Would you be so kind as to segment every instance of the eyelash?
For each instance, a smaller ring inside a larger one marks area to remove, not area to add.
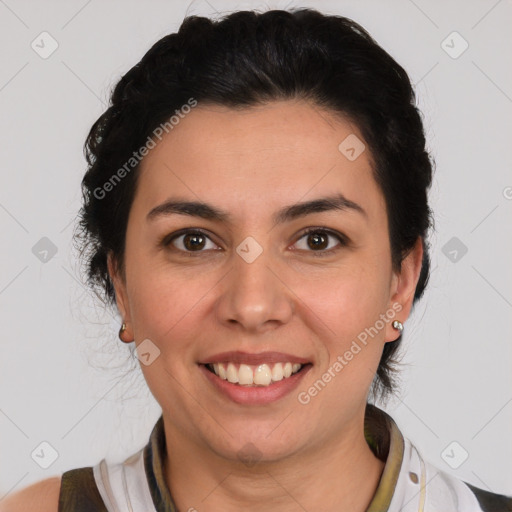
[[[311,252],[314,257],[323,257],[331,255],[336,252],[341,248],[347,246],[349,243],[347,238],[340,233],[329,229],[317,227],[311,227],[304,230],[297,240],[298,241],[312,233],[321,233],[335,238],[341,243],[337,248],[333,249],[315,251],[313,250],[305,252]],[[166,236],[161,240],[160,245],[167,247],[172,245],[172,242],[180,237],[192,234],[199,234],[204,236],[214,243],[205,231],[199,228],[193,229],[188,228]],[[185,253],[192,256],[195,252],[199,254],[206,251],[202,250],[194,251],[181,250],[173,246],[174,250]]]

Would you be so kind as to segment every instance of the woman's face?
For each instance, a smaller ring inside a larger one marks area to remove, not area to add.
[[[360,425],[368,392],[386,342],[395,340],[399,334],[391,325],[394,319],[405,321],[409,313],[421,263],[422,243],[406,258],[400,276],[392,271],[385,201],[371,173],[371,157],[356,126],[305,102],[284,101],[241,111],[198,103],[144,158],[127,228],[125,260],[126,280],[119,279],[110,260],[110,273],[114,276],[118,305],[129,330],[143,354],[141,367],[149,387],[162,408],[167,431],[193,442],[195,446],[234,461],[252,450],[260,460],[278,460],[288,455],[316,450],[330,440],[348,438]],[[177,209],[169,203],[205,203],[202,208]],[[301,370],[286,378],[288,363],[302,363]],[[205,365],[220,362],[219,377]],[[320,206],[301,206],[319,200]],[[256,377],[257,385],[239,384],[248,382]]]

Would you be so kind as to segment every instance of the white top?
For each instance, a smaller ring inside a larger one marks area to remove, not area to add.
[[[377,451],[385,461],[385,467],[375,495],[366,512],[512,512],[512,497],[503,496],[478,489],[442,471],[425,461],[414,445],[402,435],[392,418],[376,407],[370,406],[373,410],[365,423],[365,433]],[[162,415],[154,427],[147,445],[121,463],[111,464],[104,459],[92,468],[95,483],[108,512],[177,512],[163,475],[163,464],[166,454]],[[73,507],[73,512],[80,512],[77,508],[90,511],[85,502]],[[72,490],[79,493],[79,485]],[[68,511],[68,506],[58,510]]]

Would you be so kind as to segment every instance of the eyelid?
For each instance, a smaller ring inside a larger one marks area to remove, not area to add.
[[[337,251],[341,247],[349,245],[350,241],[343,233],[327,228],[319,226],[311,226],[313,227],[304,228],[296,238],[293,244],[295,244],[305,236],[311,233],[320,232],[324,233],[337,239],[340,243],[338,247],[333,249],[314,251],[305,251],[316,256],[329,255]],[[185,228],[164,236],[158,244],[167,248],[176,239],[184,235],[191,234],[201,234],[207,238],[213,243],[217,245],[207,231],[201,228]],[[175,250],[179,252],[191,255],[195,253],[200,254],[207,251],[203,250],[197,251],[185,251],[174,247]]]
[[[205,230],[201,228],[184,228],[164,236],[160,241],[159,245],[166,247],[170,246],[174,240],[184,235],[193,234],[201,234],[217,245],[212,239],[211,235]],[[175,248],[179,252],[190,254],[192,254],[195,252],[199,253],[207,251],[185,251]]]
[[[305,251],[315,256],[321,257],[331,255],[336,252],[342,248],[350,245],[350,241],[347,236],[342,233],[332,229],[319,226],[312,226],[304,229],[297,238],[294,244],[301,240],[305,236],[311,233],[315,233],[317,232],[324,233],[337,239],[338,239],[339,243],[337,247],[326,250],[312,251]]]
[[[348,243],[348,238],[342,233],[332,229],[319,226],[309,227],[304,229],[301,233],[297,240],[301,238],[305,235],[314,232],[321,232],[326,233],[339,239],[343,243]]]

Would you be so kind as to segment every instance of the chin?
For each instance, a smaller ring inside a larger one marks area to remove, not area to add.
[[[232,461],[239,461],[248,467],[252,467],[259,463],[265,462],[268,463],[277,462],[288,457],[297,451],[299,445],[301,444],[299,439],[293,439],[288,435],[283,439],[282,432],[274,427],[275,431],[272,434],[272,428],[267,429],[255,428],[250,431],[242,432],[238,431],[238,433],[232,437],[228,435],[222,435],[222,438],[210,443],[212,450],[225,459]]]

